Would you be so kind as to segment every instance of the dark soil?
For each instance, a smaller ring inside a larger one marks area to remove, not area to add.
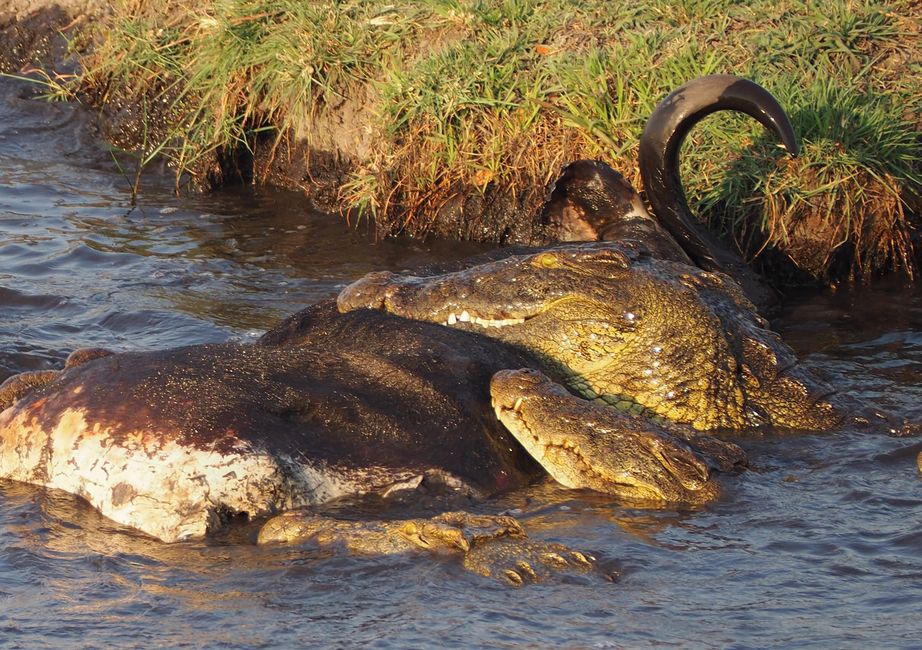
[[[81,42],[80,34],[83,28],[106,9],[102,3],[91,0],[61,0],[55,3],[44,0],[8,0],[6,8],[0,11],[0,73],[37,76],[31,71],[42,70],[51,75],[72,73],[76,66],[76,57],[70,50],[78,51],[88,44]]]

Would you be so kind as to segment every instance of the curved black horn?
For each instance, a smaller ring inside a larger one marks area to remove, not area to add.
[[[796,156],[798,152],[797,142],[788,117],[776,99],[765,89],[751,81],[730,75],[711,75],[692,80],[675,90],[660,103],[649,119],[640,140],[639,165],[644,187],[657,219],[672,235],[696,264],[705,269],[724,271],[739,278],[740,268],[747,268],[741,259],[724,246],[711,234],[698,226],[690,212],[679,174],[679,150],[686,135],[697,122],[715,111],[732,110],[742,112],[756,119],[777,136],[790,154]]]

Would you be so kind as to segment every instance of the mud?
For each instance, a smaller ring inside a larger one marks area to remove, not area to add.
[[[71,50],[80,51],[90,45],[82,39],[83,29],[108,10],[108,3],[102,0],[8,0],[0,11],[0,72],[15,74],[29,74],[30,70],[39,69],[52,75],[72,73],[76,66],[76,59]]]
[[[341,213],[351,220],[358,220],[361,215],[351,214],[341,190],[353,172],[369,158],[368,134],[374,133],[375,104],[371,97],[366,103],[348,98],[334,110],[319,111],[303,131],[321,135],[310,141],[303,137],[276,149],[271,142],[258,143],[252,156],[245,152],[207,172],[210,184],[232,181],[257,181],[303,192],[315,208],[323,211]],[[448,192],[449,199],[430,207],[424,214],[410,217],[402,208],[406,203],[398,191],[391,196],[393,208],[377,216],[375,224],[379,237],[402,234],[418,237],[426,236],[507,244],[541,244],[558,239],[547,232],[540,215],[548,190],[543,183],[536,181],[517,191],[492,185],[483,190],[471,186],[457,185]]]

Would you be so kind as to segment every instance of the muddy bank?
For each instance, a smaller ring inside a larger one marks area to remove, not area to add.
[[[356,221],[367,217],[351,205],[343,190],[356,170],[365,165],[382,136],[376,122],[377,100],[368,88],[360,88],[357,97],[341,97],[336,105],[312,114],[281,146],[271,138],[255,138],[250,147],[219,151],[196,162],[178,182],[178,189],[206,190],[229,184],[266,183],[303,192],[309,206]],[[375,221],[380,236],[403,234],[503,243],[542,243],[557,239],[540,213],[555,175],[531,180],[518,189],[493,185],[477,188],[459,183],[441,190],[436,200],[428,203],[425,218],[411,218],[399,189],[389,195],[391,207]],[[70,75],[79,67],[80,57],[92,47],[94,23],[110,9],[103,0],[17,0],[0,14],[0,72],[36,77]],[[175,119],[175,95],[168,92],[143,105],[134,94],[124,89],[108,86],[91,88],[82,98],[98,112],[98,130],[107,141],[125,150],[143,150],[151,143],[169,137],[169,127]]]
[[[368,218],[352,206],[344,190],[352,175],[366,163],[382,136],[376,122],[377,99],[367,87],[358,89],[357,97],[340,97],[336,105],[311,114],[282,144],[271,138],[255,138],[248,147],[216,151],[189,166],[178,183],[178,189],[206,190],[228,184],[266,183],[302,192],[310,206],[354,220]],[[428,203],[426,217],[413,219],[399,190],[389,194],[391,205],[375,222],[380,236],[399,234],[506,243],[538,243],[554,239],[540,223],[540,213],[551,178],[535,178],[518,189],[496,186],[474,188],[457,182],[453,188],[442,188],[436,201]],[[94,24],[111,9],[105,0],[16,0],[0,13],[0,72],[41,78],[73,75],[81,59],[92,47]],[[82,98],[99,113],[98,127],[105,140],[125,150],[140,150],[169,137],[169,129],[175,120],[175,92],[151,93],[151,102],[142,102],[130,90],[109,86],[89,88]]]
[[[533,16],[504,16],[501,8],[486,17],[463,2],[464,12],[433,18],[409,2],[380,7],[348,2],[323,14],[322,29],[362,43],[361,51],[337,49],[319,53],[304,28],[314,6],[278,0],[279,14],[238,15],[223,5],[182,5],[179,0],[140,3],[108,22],[98,55],[79,60],[92,70],[67,87],[97,109],[104,138],[125,150],[159,153],[177,167],[177,189],[200,190],[232,183],[271,184],[300,191],[313,206],[352,220],[373,219],[380,235],[404,234],[507,243],[543,243],[561,236],[542,209],[556,177],[568,162],[582,158],[604,159],[640,188],[635,151],[640,128],[657,101],[678,84],[653,67],[645,77],[637,71],[657,53],[620,51],[602,14],[596,26],[589,15],[562,16],[559,23],[537,24]],[[715,176],[722,182],[695,196],[709,221],[783,283],[865,277],[895,268],[912,273],[919,247],[918,160],[894,169],[854,167],[868,152],[849,152],[844,135],[868,127],[854,138],[874,150],[895,150],[872,130],[887,120],[858,104],[835,105],[856,94],[846,87],[828,98],[820,84],[805,100],[792,80],[786,105],[806,141],[800,162],[785,161],[770,137],[757,130],[695,131],[689,187]],[[6,72],[35,68],[69,74],[78,62],[64,47],[89,52],[95,19],[111,10],[100,0],[16,1],[0,21],[0,65]],[[514,80],[534,73],[539,81],[558,74],[561,79],[531,98],[523,87],[488,87],[496,70]],[[914,62],[911,54],[893,54],[880,65],[881,83],[901,78],[900,71]],[[481,22],[486,19],[502,47],[497,55],[479,54]],[[732,69],[747,70],[747,43],[739,42],[725,54]],[[879,43],[858,54],[876,57],[896,42],[882,29]],[[469,57],[457,79],[445,74],[445,60]],[[267,40],[285,41],[287,29],[299,45],[265,52]],[[633,96],[635,107],[620,106],[623,92]],[[753,0],[749,19],[764,22]],[[492,101],[498,111],[473,114]],[[524,34],[503,42],[512,27]],[[638,57],[625,68],[619,55]],[[828,165],[816,173],[832,155],[844,158]],[[906,107],[911,125],[915,103]]]

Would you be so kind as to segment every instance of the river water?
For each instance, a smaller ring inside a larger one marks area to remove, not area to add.
[[[515,509],[532,536],[592,552],[614,582],[597,575],[566,575],[519,589],[465,572],[458,563],[426,556],[361,558],[312,553],[296,548],[258,548],[236,538],[165,545],[118,526],[69,495],[0,480],[0,648],[295,647],[665,647],[919,647],[922,637],[922,483],[915,462],[922,440],[843,431],[818,435],[744,440],[754,467],[739,476],[723,477],[720,501],[700,509],[635,510],[601,497],[540,484],[482,505],[487,512]],[[399,270],[474,253],[476,245],[373,240],[335,219],[305,212],[295,197],[275,192],[254,196],[245,192],[175,198],[168,173],[150,172],[137,207],[131,207],[129,183],[95,136],[88,119],[72,107],[27,101],[23,86],[0,80],[0,381],[15,372],[59,366],[72,349],[91,345],[130,350],[256,337],[276,320],[373,269]],[[922,399],[922,297],[919,290],[893,284],[864,290],[790,298],[777,326],[807,364],[845,390],[891,413],[919,418]]]

